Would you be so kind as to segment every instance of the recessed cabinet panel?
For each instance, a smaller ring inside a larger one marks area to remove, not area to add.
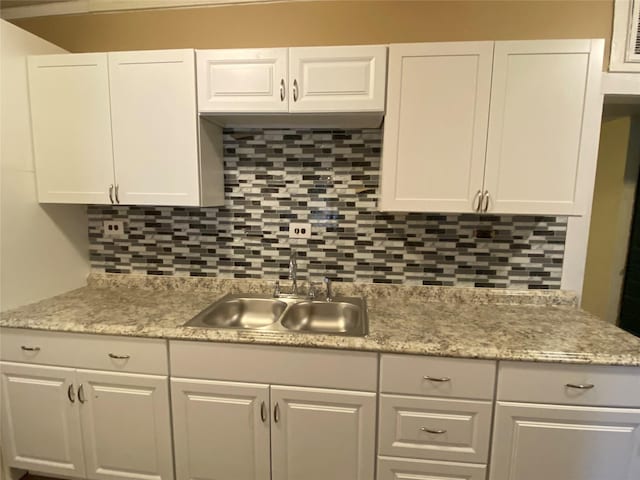
[[[107,54],[101,53],[34,56],[28,58],[29,84],[35,164],[37,173],[38,198],[41,203],[72,203],[101,204],[110,203],[108,193],[109,185],[114,184],[113,157],[111,138],[111,126]]]
[[[287,80],[288,48],[278,49],[242,49],[220,50],[197,50],[198,92],[198,111],[203,112],[243,112],[247,113],[270,112],[288,112],[288,97]]]
[[[441,462],[413,459],[403,459],[387,457],[379,457],[377,480],[486,480],[486,467],[482,465],[447,462]]]
[[[75,369],[24,365],[0,362],[0,371],[2,378],[2,445],[8,466],[72,477],[84,477],[85,469],[81,434],[80,417],[76,404],[76,393],[74,387]]]
[[[472,211],[478,203],[483,181],[493,48],[493,42],[447,43],[395,45],[390,46],[387,106],[383,147],[380,210],[450,212]]]
[[[565,480],[635,480],[640,478],[640,410],[591,407],[525,404],[497,402],[490,480],[538,480],[542,479]]]
[[[269,421],[269,389],[267,385],[172,378],[174,436],[177,480],[270,480]]]
[[[195,206],[199,205],[199,166],[194,50],[167,50],[161,51],[119,52],[109,53],[109,64],[113,134],[113,143],[119,204]]]
[[[352,47],[325,47],[293,48],[289,49],[289,66],[290,112],[356,112],[383,111],[385,95],[386,46],[354,46]]]
[[[82,386],[79,395],[88,478],[99,480],[134,478],[142,480],[173,480],[173,474],[168,385],[167,377],[77,370],[77,381]]]
[[[306,388],[271,386],[272,416],[272,480],[371,480],[374,476],[375,450],[375,423],[376,394],[372,393]]]

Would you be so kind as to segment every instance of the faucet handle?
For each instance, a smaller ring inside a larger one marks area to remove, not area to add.
[[[278,278],[275,282],[273,296],[277,298],[278,297],[279,297],[281,293],[280,286],[280,282]]]
[[[330,278],[326,277],[324,277],[323,281],[326,285],[326,301],[330,303],[333,299],[332,286],[332,282]]]

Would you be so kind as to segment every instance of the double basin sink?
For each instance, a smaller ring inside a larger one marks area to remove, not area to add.
[[[184,325],[189,327],[245,329],[269,332],[294,332],[328,334],[351,336],[365,336],[368,332],[368,324],[364,299],[356,297],[337,297],[331,301],[321,301],[296,297],[271,297],[264,295],[242,294],[231,294],[222,298],[201,312]]]

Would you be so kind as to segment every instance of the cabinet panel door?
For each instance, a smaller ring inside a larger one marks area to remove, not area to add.
[[[82,386],[79,396],[87,471],[87,479],[110,479],[135,478],[141,480],[169,480],[173,478],[173,468],[171,442],[171,426],[167,377],[81,370],[77,370],[77,380]]]
[[[7,463],[12,467],[71,477],[84,477],[85,473],[79,412],[74,387],[75,373],[74,369],[0,362],[0,368],[2,379],[2,443]]]
[[[113,145],[119,202],[125,204],[195,206],[199,205],[199,167],[194,50],[167,50],[161,51],[120,52],[109,53],[109,68],[111,87],[111,105],[113,122]]]
[[[596,407],[586,407],[498,402],[496,410],[490,480],[630,480],[640,478],[640,410]]]
[[[174,438],[177,480],[270,480],[269,415],[269,385],[171,378],[173,413]]]
[[[291,112],[384,112],[386,77],[386,46],[340,46],[338,47],[298,47],[289,49],[289,103]]]
[[[376,393],[294,387],[271,386],[272,419],[272,480],[371,480],[374,476],[375,452],[375,428]]]
[[[520,41],[496,42],[494,61],[490,119],[489,126],[485,186],[490,195],[488,211],[499,213],[522,213],[573,215],[585,213],[587,200],[577,197],[578,187],[590,167],[586,161],[580,162],[582,144],[589,115],[600,116],[600,110],[593,111],[589,108],[594,98],[602,100],[599,89],[602,61],[602,48],[593,47],[591,40],[564,40],[560,41]]]
[[[493,42],[460,42],[423,44],[391,45],[389,52],[388,89],[382,160],[380,209],[390,211],[472,212],[476,208],[483,185],[487,125],[489,112]]]
[[[245,113],[288,112],[288,89],[287,83],[288,48],[277,48],[274,49],[197,50],[198,108],[199,112],[228,112]]]
[[[35,162],[39,201],[45,203],[82,203],[103,204],[110,203],[108,192],[109,185],[114,183],[113,161],[107,56],[103,53],[69,54],[28,57],[29,82]]]

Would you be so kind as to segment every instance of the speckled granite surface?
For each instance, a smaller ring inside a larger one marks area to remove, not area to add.
[[[370,334],[363,338],[297,333],[281,334],[225,329],[200,329],[180,326],[222,295],[232,292],[271,292],[273,285],[269,282],[239,280],[141,277],[121,275],[92,275],[88,286],[44,301],[5,312],[0,315],[0,326],[6,327],[174,339],[330,348],[474,358],[640,366],[640,339],[575,308],[575,299],[571,294],[540,292],[520,292],[438,287],[411,287],[335,284],[336,293],[347,295],[359,294],[367,296]]]

